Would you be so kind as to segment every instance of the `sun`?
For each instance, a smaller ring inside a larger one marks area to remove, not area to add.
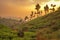
[[[50,8],[51,8],[51,4],[56,5],[56,7],[57,9],[60,5],[60,1],[51,0],[45,3],[42,3],[44,4],[40,6],[43,6],[41,8],[43,11],[43,7],[47,4],[49,7]]]
[[[52,4],[56,4],[56,1],[52,0],[46,3],[49,5]]]
[[[60,1],[51,0],[45,4],[49,5],[50,8],[51,6],[51,4],[56,5],[56,7],[60,6]]]

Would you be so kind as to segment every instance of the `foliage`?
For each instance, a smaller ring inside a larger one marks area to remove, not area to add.
[[[26,23],[22,23],[18,28],[16,27],[18,30],[13,30],[13,29],[2,24],[0,24],[0,40],[36,40],[38,38],[42,38],[39,40],[44,40],[42,39],[47,40],[60,40],[60,11],[58,11],[60,10],[56,11],[41,17],[39,17]],[[20,29],[22,29],[24,33],[24,37],[19,37],[18,34]],[[26,32],[26,30],[27,30],[27,31]]]
[[[39,30],[40,35],[39,36],[47,40],[47,39],[50,40],[60,40],[59,36],[60,38],[60,33],[57,31],[60,31],[60,11],[58,10],[54,12],[53,12],[41,17],[39,17],[26,23],[21,25],[23,27],[28,27],[29,30],[28,31],[32,32],[36,32],[37,33]],[[36,35],[37,35],[37,34],[36,34]]]

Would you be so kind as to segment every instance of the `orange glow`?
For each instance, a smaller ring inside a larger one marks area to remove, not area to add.
[[[21,17],[21,18],[24,18],[25,16],[29,16],[31,14],[31,11],[34,11],[35,12],[36,10],[35,9],[36,4],[38,2],[40,5],[41,7],[40,10],[44,10],[44,7],[47,3],[50,9],[51,8],[51,4],[56,4],[57,6],[55,8],[56,8],[60,6],[60,1],[51,0],[47,2],[45,0],[44,1],[41,0],[41,1],[40,0],[38,1],[38,0],[27,0],[27,1],[20,2],[20,1],[15,1],[15,2],[12,2],[12,0],[11,1],[6,1],[6,2],[5,1],[0,2],[1,5],[0,5],[0,15],[1,17]],[[37,1],[37,2],[36,1]],[[40,3],[41,2],[41,3]]]
[[[60,1],[50,0],[50,1],[45,3],[42,5],[40,6],[42,6],[41,10],[43,10],[43,8],[46,4],[50,7],[48,8],[51,8],[51,4],[57,5],[56,6],[56,8],[60,6]]]

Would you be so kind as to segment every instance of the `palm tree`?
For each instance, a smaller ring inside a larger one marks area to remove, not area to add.
[[[37,4],[35,9],[37,10],[37,14],[39,14],[39,10],[41,6],[38,4]]]
[[[28,16],[25,16],[24,20],[26,21],[28,18]]]
[[[56,5],[51,4],[51,7],[53,7],[52,10],[54,13]]]
[[[39,3],[38,5],[37,3],[35,10],[36,8],[37,12],[39,11],[40,7]]]
[[[45,15],[46,13],[46,7],[44,7]]]
[[[33,16],[33,10],[30,15],[31,19]]]
[[[48,12],[49,12],[49,6],[47,4],[44,8],[45,14]]]
[[[33,11],[31,11],[30,17],[30,21],[32,19],[34,14],[33,15]]]

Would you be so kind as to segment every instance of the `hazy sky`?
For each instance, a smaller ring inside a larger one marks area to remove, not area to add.
[[[5,17],[22,17],[22,18],[30,14],[31,11],[33,11],[37,2],[41,4],[41,3],[50,1],[48,0],[0,0],[0,16]]]

